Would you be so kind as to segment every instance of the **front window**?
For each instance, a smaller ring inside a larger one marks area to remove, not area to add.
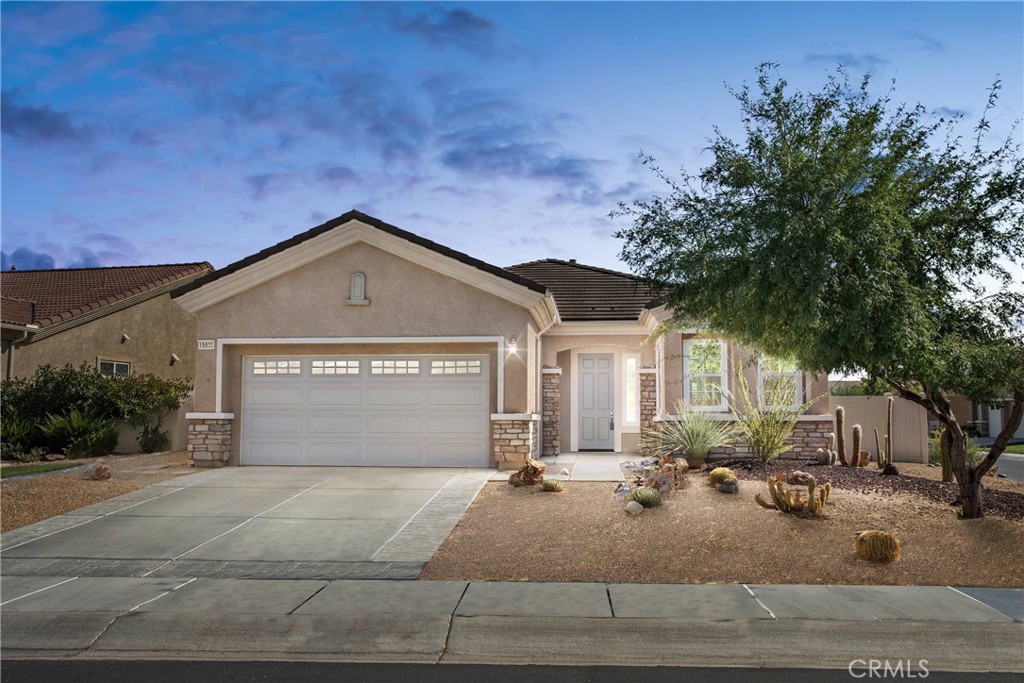
[[[726,345],[722,340],[712,339],[694,339],[684,341],[684,397],[687,407],[697,410],[727,410],[725,389],[727,373],[726,362]]]
[[[802,374],[793,360],[778,358],[766,355],[762,355],[760,362],[761,374],[761,397],[763,402],[767,397],[778,398],[778,402],[789,407],[798,407],[802,401]]]
[[[99,372],[103,375],[125,377],[130,375],[131,365],[129,362],[106,360],[99,360]]]

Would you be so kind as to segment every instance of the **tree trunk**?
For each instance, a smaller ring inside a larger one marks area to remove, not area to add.
[[[966,436],[954,416],[950,413],[946,427],[949,438],[949,448],[948,457],[959,488],[959,501],[962,509],[961,518],[967,519],[983,518],[983,509],[981,477],[978,471],[971,467],[967,457],[966,442]]]
[[[946,483],[952,482],[954,479],[952,468],[952,462],[950,458],[950,436],[948,430],[944,428],[940,431],[939,438],[939,447],[940,461],[942,472],[942,481]]]

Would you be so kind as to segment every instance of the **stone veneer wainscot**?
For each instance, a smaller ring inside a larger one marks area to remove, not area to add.
[[[539,430],[539,415],[527,413],[519,414],[491,414],[491,422],[493,457],[499,469],[518,469],[530,458],[538,458],[540,445]]]
[[[233,415],[229,413],[191,413],[185,415],[188,422],[188,437],[187,448],[194,466],[204,468],[212,468],[224,466],[229,462],[231,448]]]

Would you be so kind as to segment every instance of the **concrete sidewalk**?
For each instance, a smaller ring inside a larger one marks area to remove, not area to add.
[[[6,576],[0,580],[3,657],[143,657],[568,664],[584,663],[845,668],[853,659],[928,660],[930,670],[1024,672],[1024,591],[1017,589],[958,589],[939,587],[580,584],[398,581]]]

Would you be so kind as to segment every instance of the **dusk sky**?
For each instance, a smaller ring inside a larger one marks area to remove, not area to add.
[[[817,89],[840,62],[856,77],[869,72],[879,95],[896,79],[895,101],[921,102],[938,116],[963,112],[965,133],[976,123],[994,79],[1005,85],[993,122],[994,137],[1005,137],[1024,110],[1024,7],[1023,3],[517,3],[435,4],[278,3],[2,3],[2,248],[4,269],[203,261],[222,266],[354,208],[499,266],[552,257],[621,269],[610,211],[619,203],[665,191],[637,159],[641,150],[655,155],[666,170],[697,169],[709,160],[701,151],[716,124],[732,135],[739,131],[738,105],[724,87],[752,80],[758,63],[774,61],[794,87]]]

